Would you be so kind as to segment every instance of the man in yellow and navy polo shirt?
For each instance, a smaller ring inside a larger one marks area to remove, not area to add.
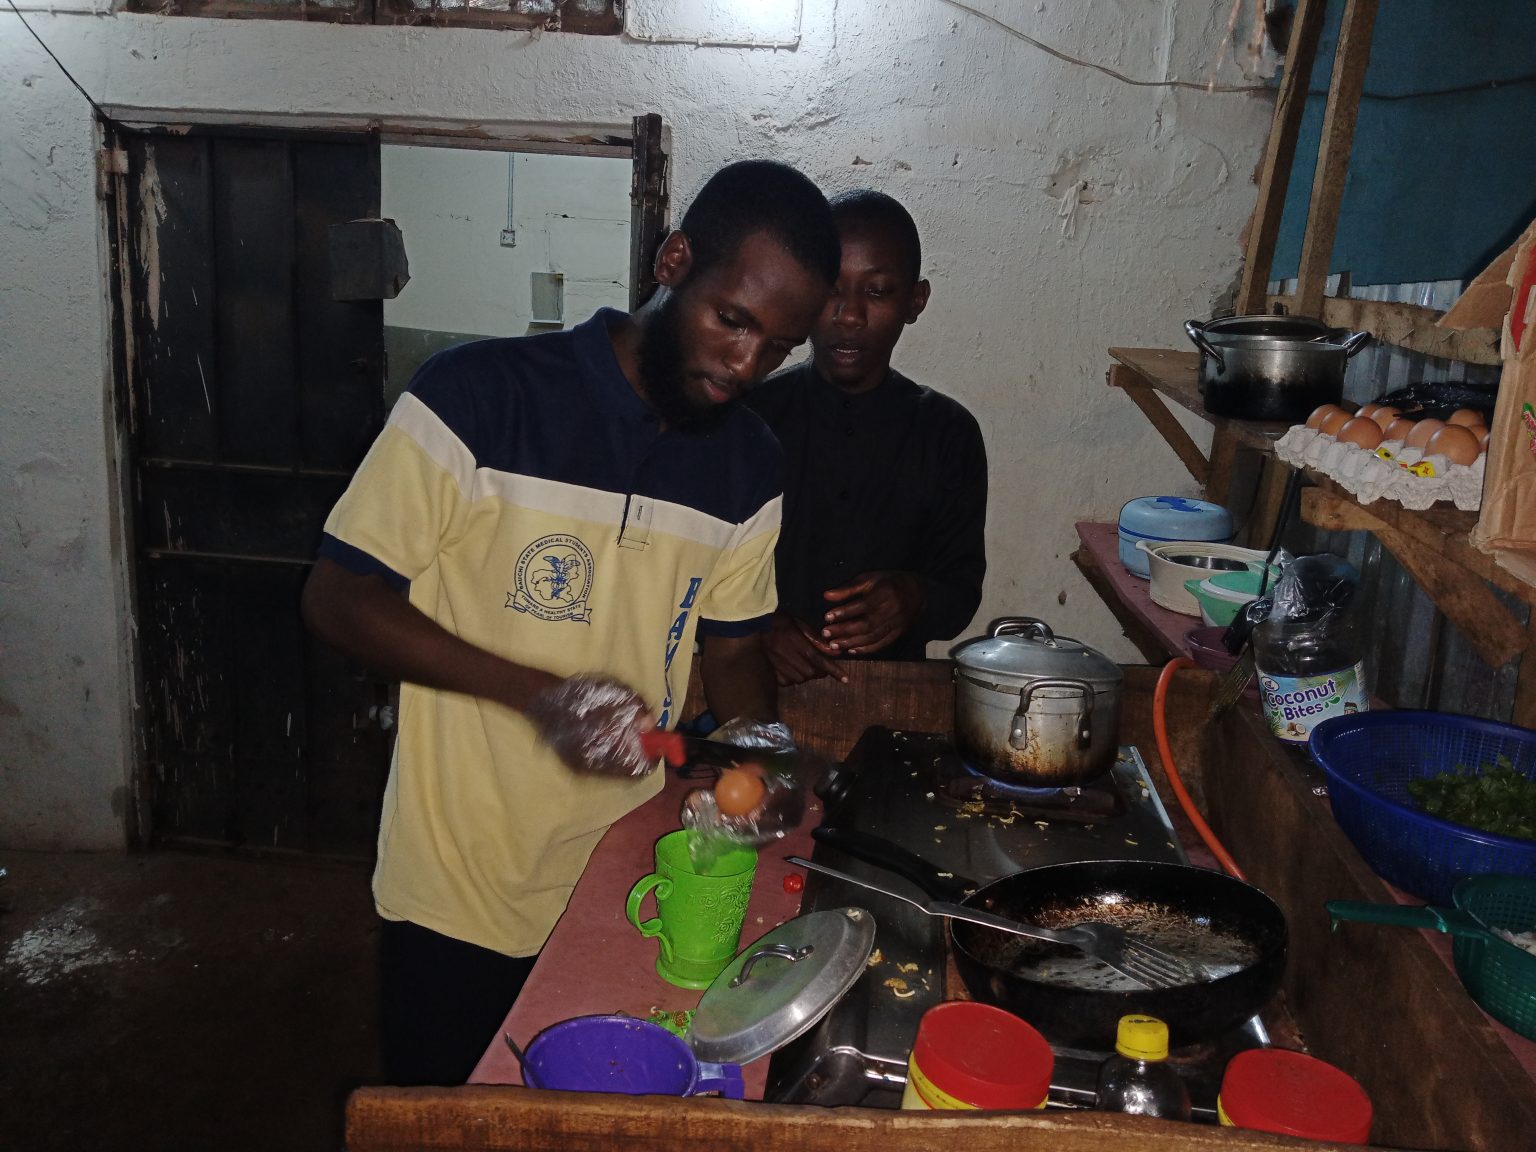
[[[509,1008],[605,828],[661,789],[640,749],[640,730],[677,723],[696,635],[711,710],[721,718],[776,719],[775,684],[760,642],[775,606],[773,559],[781,508],[780,451],[764,424],[735,400],[804,341],[838,273],[839,239],[824,197],[804,176],[776,162],[748,161],[727,166],[707,183],[655,259],[658,292],[632,315],[606,309],[572,331],[470,343],[439,354],[422,367],[327,522],[320,559],[304,593],[304,617],[318,636],[377,671],[402,681],[398,737],[386,793],[373,886],[380,917],[386,1073],[392,1083],[463,1083]]]

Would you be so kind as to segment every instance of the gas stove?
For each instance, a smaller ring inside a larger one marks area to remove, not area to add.
[[[1078,860],[1131,859],[1188,863],[1137,749],[1122,746],[1111,771],[1090,785],[1061,789],[1016,788],[981,776],[962,761],[946,735],[871,727],[861,736],[831,788],[825,790],[823,823],[890,839],[952,873],[983,884],[1029,868]],[[814,1030],[772,1056],[765,1098],[770,1102],[898,1108],[905,1082],[906,1062],[922,1014],[945,998],[945,923],[903,902],[812,872],[802,900],[802,912],[852,905],[868,908],[879,925],[868,970]],[[1227,1060],[1238,1051],[1268,1042],[1257,1019],[1218,1041],[1171,1052],[1170,1060],[1188,1082],[1196,1120],[1215,1121],[1215,1095]],[[1057,1047],[1049,1107],[1091,1107],[1099,1064],[1110,1054]],[[922,892],[901,878],[818,841],[812,859],[921,897]]]

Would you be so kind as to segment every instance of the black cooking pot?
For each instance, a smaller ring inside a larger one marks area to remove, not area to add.
[[[1306,317],[1254,315],[1230,317],[1203,323],[1192,320],[1185,323],[1185,332],[1201,351],[1199,382],[1204,407],[1210,413],[1245,419],[1302,422],[1317,406],[1341,401],[1347,360],[1370,341],[1371,333],[1329,328],[1318,320]]]
[[[1112,1047],[1120,1015],[1142,1013],[1167,1023],[1172,1047],[1215,1039],[1252,1017],[1272,998],[1284,974],[1288,932],[1283,912],[1263,891],[1219,872],[1180,864],[1129,860],[1085,861],[1050,865],[1017,873],[984,885],[945,872],[892,842],[860,832],[824,826],[812,832],[817,839],[914,882],[931,897],[1058,929],[1089,921],[1112,923],[1146,935],[1151,941],[1190,960],[1212,963],[1214,978],[1171,988],[1119,989],[1092,986],[1095,973],[1076,949],[1026,939],[964,922],[950,921],[949,937],[958,970],[971,996],[1018,1014],[1057,1046],[1103,1051]],[[1216,957],[1229,961],[1217,969]]]

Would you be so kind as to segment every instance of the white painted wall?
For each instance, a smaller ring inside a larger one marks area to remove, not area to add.
[[[384,302],[385,324],[400,327],[492,336],[522,335],[532,319],[531,276],[534,271],[563,273],[567,324],[582,321],[600,306],[627,308],[631,162],[617,158],[513,153],[454,148],[389,145],[381,149],[382,213],[401,227],[412,277],[398,297]],[[499,238],[508,223],[508,162],[514,167],[513,221],[517,245],[504,247]]]
[[[991,572],[980,620],[1006,612],[1035,614],[1120,658],[1134,657],[1112,618],[1070,564],[1075,519],[1112,519],[1123,500],[1143,493],[1192,493],[1190,478],[1126,397],[1104,386],[1106,344],[1179,345],[1181,320],[1202,314],[1239,268],[1238,232],[1254,204],[1251,182],[1271,105],[1258,97],[1131,86],[1047,55],[945,0],[806,0],[798,50],[778,51],[638,44],[617,38],[30,12],[34,27],[99,102],[262,115],[323,113],[626,124],[635,112],[661,111],[673,130],[677,203],[726,160],[758,153],[795,163],[831,190],[871,184],[904,199],[924,230],[934,303],[897,353],[902,369],[959,397],[979,416],[992,455]],[[130,642],[112,487],[113,443],[105,377],[106,309],[89,109],[7,10],[0,13],[0,398],[0,844],[105,846],[121,842],[120,799],[128,774],[131,695],[122,657]],[[1243,82],[1226,35],[1231,0],[1047,0],[1027,5],[981,0],[974,4],[1063,51],[1137,77]]]

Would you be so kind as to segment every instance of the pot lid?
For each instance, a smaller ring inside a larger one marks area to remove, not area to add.
[[[805,914],[783,923],[740,952],[706,990],[694,1015],[687,1039],[697,1058],[711,1062],[745,1064],[787,1044],[809,1030],[848,991],[864,971],[874,945],[875,918],[863,908],[846,907]]]
[[[1306,339],[1331,331],[1330,327],[1322,321],[1312,317],[1288,315],[1251,314],[1238,316],[1230,316],[1210,321],[1204,325],[1203,329],[1207,336],[1259,336]]]
[[[1123,682],[1123,673],[1119,666],[1096,650],[1072,638],[1056,636],[1043,621],[1028,617],[1007,617],[994,623],[987,637],[971,640],[956,647],[951,654],[959,668],[980,678],[1011,686],[1020,686],[1039,678],[1064,678],[1085,681],[1098,690],[1118,687]]]

